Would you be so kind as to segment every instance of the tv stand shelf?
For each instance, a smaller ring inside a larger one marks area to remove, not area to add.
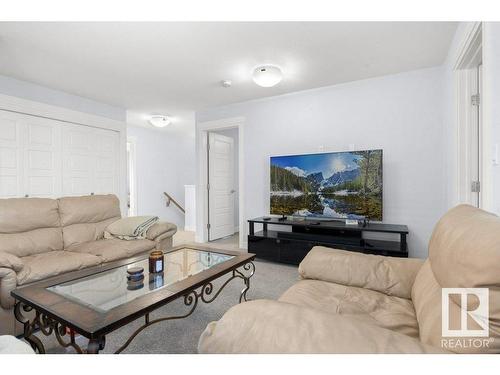
[[[408,252],[406,237],[409,233],[407,225],[399,225],[376,223],[354,225],[346,225],[343,221],[311,220],[279,220],[273,217],[269,220],[265,220],[261,217],[249,220],[248,251],[256,254],[258,258],[292,264],[299,264],[311,248],[315,246],[324,246],[339,249],[370,254],[400,257],[408,257]],[[388,233],[399,236],[399,240],[392,239],[372,239],[365,235],[369,233]],[[257,232],[255,230],[256,223],[262,225],[262,230]],[[271,224],[273,229],[268,229]]]

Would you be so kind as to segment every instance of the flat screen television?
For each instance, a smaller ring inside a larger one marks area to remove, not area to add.
[[[383,150],[373,150],[324,153],[283,156],[273,156],[270,160],[270,214],[307,216],[328,218],[359,219],[366,218],[382,222],[383,176]]]

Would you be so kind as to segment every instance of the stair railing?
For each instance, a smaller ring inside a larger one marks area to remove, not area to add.
[[[172,202],[175,206],[177,206],[185,215],[185,209],[172,197],[167,193],[165,191],[163,194],[165,195],[166,199],[166,206],[169,207]]]

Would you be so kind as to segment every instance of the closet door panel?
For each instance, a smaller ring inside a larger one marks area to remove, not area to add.
[[[63,137],[63,195],[111,194],[111,193],[119,195],[119,158],[118,154],[119,138],[119,133],[114,131],[75,125],[68,125],[63,128],[62,139]]]
[[[62,175],[62,192],[64,196],[83,195],[88,195],[93,192],[94,178],[94,172],[95,166],[93,162],[92,149],[92,129],[84,126],[67,124],[63,126],[62,137],[62,152],[63,156]]]
[[[24,177],[25,193],[30,196],[55,198],[60,196],[62,191],[61,166],[61,125],[58,121],[30,116],[26,116],[25,124],[24,151]]]
[[[119,160],[118,155],[119,135],[117,132],[106,130],[98,130],[100,129],[94,131],[95,142],[93,143],[94,147],[95,164],[94,183],[95,194],[110,194],[110,193],[119,195],[118,177],[119,175]]]
[[[0,110],[0,198],[7,198],[23,196],[23,164],[22,141],[22,136],[23,124],[21,120],[20,115],[6,111]]]

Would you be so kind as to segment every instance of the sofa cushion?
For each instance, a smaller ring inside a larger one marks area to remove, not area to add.
[[[6,252],[21,257],[52,251],[58,251],[63,249],[63,238],[61,228],[42,228],[25,232],[12,234],[0,234],[0,252]]]
[[[21,257],[49,251],[63,250],[63,243],[58,212],[57,201],[52,199],[38,198],[12,198],[10,199],[0,199],[0,252],[6,252]]]
[[[67,226],[62,229],[63,235],[64,244],[64,248],[66,249],[72,246],[92,241],[100,240],[104,238],[104,232],[106,227],[110,224],[114,222],[120,218],[116,217],[108,219],[95,223],[86,223],[74,224]]]
[[[302,278],[321,280],[346,285],[374,290],[385,294],[409,299],[411,295],[412,284],[423,262],[419,259],[412,259],[391,257],[359,253],[329,248],[321,246],[314,246],[299,265],[299,272]]]
[[[106,227],[121,217],[119,202],[118,198],[114,195],[90,195],[92,196],[70,197],[65,197],[58,199],[64,243],[64,248],[68,248],[71,246],[103,238],[104,230]]]
[[[235,353],[298,353],[302,354],[315,353],[427,353],[446,352],[439,348],[423,344],[417,339],[372,324],[368,324],[364,322],[346,315],[333,315],[319,310],[277,301],[261,300],[256,300],[236,305],[229,309],[219,321],[210,323],[200,337],[198,345],[198,352],[203,354],[210,353],[222,353],[226,354]]]
[[[386,295],[382,293],[366,289],[341,285],[333,283],[315,280],[302,280],[291,287],[280,297],[280,301],[316,309],[333,314],[350,315],[376,325],[414,337],[419,337],[418,326],[413,305],[410,300]]]
[[[91,254],[100,257],[104,263],[134,256],[151,250],[155,248],[155,242],[146,239],[140,240],[132,240],[128,241],[116,239],[107,239],[105,240],[93,241],[73,246],[67,249],[70,252]]]
[[[73,197],[63,197],[58,199],[60,216],[61,218],[61,226],[67,226],[72,224],[85,223],[96,223],[115,217],[121,217],[119,202],[118,198],[114,195],[110,194],[111,195],[96,195]]]
[[[38,254],[21,258],[24,264],[24,268],[17,276],[17,281],[18,285],[22,285],[69,272],[86,268],[98,265],[103,261],[98,257],[90,254],[67,252],[69,251],[53,251],[45,253]]]
[[[41,228],[60,227],[57,201],[52,199],[42,198],[11,198],[9,199],[0,199],[0,233],[14,233],[25,232]]]

